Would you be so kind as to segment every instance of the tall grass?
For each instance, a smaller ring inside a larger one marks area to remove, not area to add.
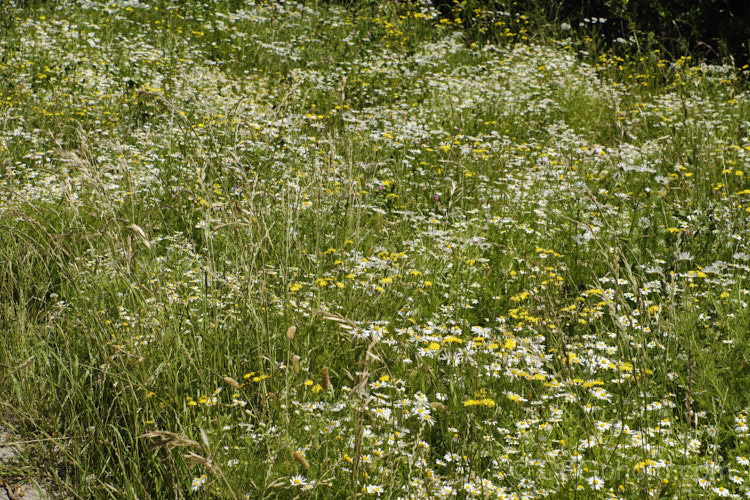
[[[375,496],[386,498],[642,498],[746,495],[749,465],[746,416],[748,407],[747,204],[749,96],[740,71],[623,47],[623,53],[599,52],[593,25],[533,33],[536,19],[476,9],[472,23],[457,22],[426,2],[291,3],[287,2],[111,2],[32,3],[9,10],[0,62],[0,388],[3,421],[25,435],[43,439],[27,450],[20,476],[49,477],[50,490],[75,498],[335,498]],[[481,29],[496,30],[493,37],[473,38]]]

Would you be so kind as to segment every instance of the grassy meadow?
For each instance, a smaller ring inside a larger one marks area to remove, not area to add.
[[[69,0],[61,2],[3,2],[0,8],[0,418],[30,442],[22,459],[0,468],[4,481],[44,480],[63,498],[197,498],[214,499],[448,498],[549,499],[750,497],[750,225],[750,94],[746,69],[671,57],[633,37],[604,50],[597,18],[562,26],[508,10],[483,10],[468,2],[440,11],[427,0],[354,2]]]

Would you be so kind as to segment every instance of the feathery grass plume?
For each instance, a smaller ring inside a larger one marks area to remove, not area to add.
[[[327,367],[323,367],[321,377],[321,386],[324,391],[328,390],[329,386],[329,375]]]
[[[138,439],[148,438],[155,441],[149,445],[149,449],[155,449],[164,446],[169,451],[179,447],[194,447],[199,448],[200,444],[194,441],[172,432],[166,431],[152,431],[139,436]]]
[[[295,374],[299,374],[300,370],[300,364],[299,366],[300,357],[296,355],[292,358],[292,362],[293,370]]]
[[[149,241],[143,229],[139,226],[133,223],[127,227],[131,229],[131,231],[132,229],[150,251],[151,247],[151,246]]]
[[[293,325],[288,328],[286,335],[287,340],[292,341],[296,333],[297,327]]]
[[[294,451],[293,456],[298,463],[300,464],[303,469],[308,470],[309,470],[310,467],[308,462],[304,456],[298,451]]]
[[[227,376],[223,377],[224,382],[226,383],[235,389],[240,387],[240,385],[236,380],[231,377]]]
[[[313,310],[312,313],[318,315],[322,316],[324,319],[335,322],[337,323],[339,327],[345,330],[355,330],[359,327],[355,322],[339,314],[327,311]]]

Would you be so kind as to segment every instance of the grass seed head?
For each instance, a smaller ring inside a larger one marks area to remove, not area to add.
[[[289,341],[293,340],[297,330],[296,326],[292,325],[288,329],[286,333],[286,337]]]
[[[327,367],[323,367],[321,377],[321,386],[324,391],[328,390],[329,386],[329,375]]]
[[[430,406],[433,410],[440,410],[444,412],[447,412],[447,408],[444,404],[437,402],[432,402],[431,401]]]
[[[293,370],[295,374],[299,374],[300,370],[300,364],[299,366],[300,357],[296,355],[292,358],[292,362]]]
[[[308,462],[304,456],[298,451],[294,451],[293,454],[294,459],[300,464],[303,469],[308,470],[309,470],[310,467]]]
[[[235,389],[240,387],[240,385],[236,380],[231,377],[227,376],[223,377],[224,382],[226,383]]]

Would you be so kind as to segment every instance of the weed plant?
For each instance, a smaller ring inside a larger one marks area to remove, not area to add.
[[[37,475],[45,471],[57,493],[70,498],[706,498],[750,496],[750,444],[748,440],[750,246],[750,96],[739,69],[674,59],[627,41],[620,52],[597,50],[596,22],[535,35],[521,15],[477,10],[468,26],[444,17],[426,0],[334,4],[281,1],[90,1],[5,3],[0,68],[0,409],[6,422],[36,441],[25,449]],[[466,30],[495,30],[482,44],[468,40]]]

